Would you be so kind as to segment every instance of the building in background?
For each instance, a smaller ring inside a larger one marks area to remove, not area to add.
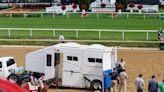
[[[143,8],[141,10],[143,12],[158,12],[160,3],[161,3],[160,0],[129,0],[129,4],[132,3],[135,5],[133,9],[135,10],[139,10],[137,7],[139,4],[142,4]],[[130,7],[127,7],[127,10],[130,10]],[[128,4],[128,6],[129,6],[129,5]]]

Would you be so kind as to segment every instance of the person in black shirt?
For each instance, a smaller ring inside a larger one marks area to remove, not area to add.
[[[111,76],[111,85],[110,89],[111,91],[109,92],[117,92],[117,87],[116,89],[118,76],[117,73],[116,68],[113,68],[113,69],[112,73],[106,74],[104,75]]]
[[[160,28],[159,27],[158,34],[158,40],[161,41],[163,40],[163,30]]]

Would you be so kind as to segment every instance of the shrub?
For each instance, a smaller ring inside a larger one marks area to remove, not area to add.
[[[105,8],[106,6],[106,4],[102,3],[101,6],[101,8]]]
[[[88,0],[78,0],[79,4],[79,7],[81,11],[83,6],[81,5],[85,4],[85,10],[88,10],[90,6],[90,1]],[[84,8],[83,7],[83,9],[84,9]]]
[[[29,14],[25,17],[41,17],[41,14]]]
[[[142,4],[140,4],[136,7],[139,9],[142,9],[143,8]]]
[[[12,14],[12,17],[24,17],[24,15],[22,14]]]
[[[86,7],[87,9],[86,4],[82,4],[81,7],[81,9],[86,9]]]
[[[124,9],[124,6],[122,4],[118,4],[117,7],[117,9]]]
[[[131,8],[135,7],[134,3],[130,3],[129,6]]]
[[[77,4],[73,4],[72,7],[74,9],[78,8],[77,7]]]
[[[66,6],[64,5],[62,5],[61,9],[64,10],[66,9]]]

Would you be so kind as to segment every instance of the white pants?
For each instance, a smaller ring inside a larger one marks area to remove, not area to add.
[[[126,92],[126,81],[123,81],[119,83],[119,92],[121,92],[122,86],[123,88],[123,92]]]

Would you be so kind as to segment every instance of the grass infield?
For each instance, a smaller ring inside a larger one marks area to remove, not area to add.
[[[156,15],[146,15],[144,20],[142,14],[140,15],[130,15],[127,20],[127,15],[125,14],[118,15],[117,17],[112,18],[110,14],[99,14],[98,19],[96,14],[90,14],[82,19],[80,15],[81,14],[69,14],[69,18],[68,19],[66,15],[55,16],[53,19],[52,15],[43,15],[43,18],[36,16],[38,17],[29,17],[25,18],[22,16],[13,16],[13,18],[7,17],[0,17],[0,28],[62,28],[89,29],[112,29],[127,30],[125,29],[134,30],[156,30],[160,27],[164,28],[163,23],[164,25],[164,20],[157,18],[160,16]],[[62,31],[56,31],[55,36],[54,36],[52,31],[39,31],[41,30],[33,31],[32,37],[30,37],[30,35],[29,31],[17,30],[11,30],[11,34],[10,38],[44,38],[57,39],[59,34],[63,33],[66,39],[70,39],[95,40],[99,39],[98,34],[98,32],[91,32],[86,30],[85,32],[79,32],[78,38],[76,38],[76,34],[75,31],[69,31],[69,32],[64,30]],[[144,32],[125,32],[124,36],[125,36],[124,40],[146,40],[146,33]],[[101,32],[101,36],[100,40],[123,40],[121,32]],[[0,30],[0,38],[9,38],[8,36],[8,32],[4,30]],[[149,40],[157,40],[157,33],[149,33]]]

